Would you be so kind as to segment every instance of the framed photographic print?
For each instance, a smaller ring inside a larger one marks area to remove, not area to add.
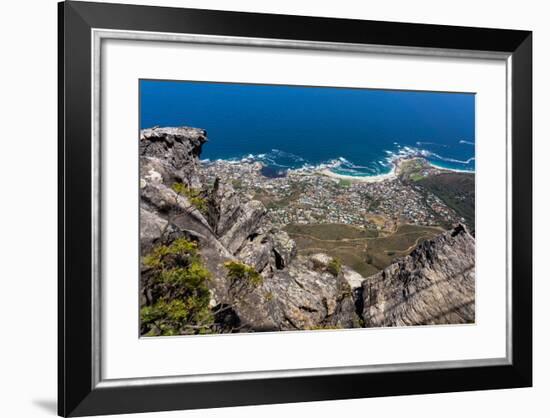
[[[521,31],[77,2],[59,3],[59,415],[76,416],[531,386],[532,377],[531,261],[532,33]]]

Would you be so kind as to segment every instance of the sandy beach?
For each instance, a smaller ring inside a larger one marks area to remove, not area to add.
[[[356,182],[367,183],[374,183],[383,181],[387,180],[391,180],[396,178],[395,169],[395,165],[389,173],[372,176],[351,176],[339,174],[333,172],[329,169],[325,169],[318,171],[318,173],[332,178],[348,180]]]

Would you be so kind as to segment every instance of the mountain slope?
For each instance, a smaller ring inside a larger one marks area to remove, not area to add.
[[[460,225],[455,228],[420,244],[412,253],[365,280],[362,285],[363,295],[363,320],[367,327],[470,323],[475,322],[475,240],[464,226]]]

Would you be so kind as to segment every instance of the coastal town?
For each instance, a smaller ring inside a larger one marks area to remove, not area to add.
[[[273,223],[280,226],[292,224],[345,224],[391,232],[401,223],[429,226],[437,226],[464,223],[464,219],[442,201],[439,197],[418,185],[417,181],[424,177],[436,175],[446,171],[432,166],[421,158],[410,158],[394,161],[394,170],[389,174],[372,177],[358,177],[340,176],[327,170],[301,169],[284,172],[267,171],[262,163],[249,160],[236,162],[218,160],[213,162],[203,162],[201,170],[208,182],[212,182],[217,177],[231,183],[236,190],[245,195],[263,202]]]

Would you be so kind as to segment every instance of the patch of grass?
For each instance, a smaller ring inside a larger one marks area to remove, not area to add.
[[[417,181],[423,178],[421,171],[428,167],[428,163],[424,159],[420,158],[413,158],[413,159],[406,161],[401,162],[398,171],[401,179],[406,180],[413,181]]]
[[[202,197],[200,191],[189,187],[182,183],[177,182],[172,184],[172,190],[178,194],[178,195],[185,196],[193,206],[195,206],[200,212],[205,213],[207,209],[206,199]]]
[[[352,181],[348,179],[340,179],[338,185],[339,187],[343,188],[347,188],[351,186],[352,185]]]
[[[302,235],[309,236],[315,239],[330,240],[345,240],[367,238],[372,238],[378,236],[378,231],[371,229],[366,229],[355,226],[344,224],[291,224],[284,228],[287,233],[297,235]]]
[[[415,182],[422,180],[425,177],[420,174],[416,173],[412,173],[410,176],[410,179]]]
[[[416,225],[400,225],[395,233],[375,240],[371,240],[366,251],[366,258],[372,265],[378,269],[383,269],[393,262],[395,258],[407,255],[419,244],[423,241],[431,238],[441,233],[441,229],[433,227],[429,227]]]
[[[227,276],[233,284],[238,283],[249,284],[254,287],[259,286],[263,281],[262,277],[253,267],[241,262],[235,261],[228,261],[224,263],[224,266],[227,270]]]
[[[341,271],[342,266],[341,261],[337,258],[332,258],[332,259],[327,266],[327,271],[335,277],[339,275]]]
[[[320,225],[289,225],[285,229],[296,242],[299,253],[303,255],[310,255],[321,252],[339,260],[341,264],[349,267],[365,277],[372,275],[391,264],[396,257],[403,256],[409,253],[417,243],[441,233],[440,228],[411,225],[400,225],[395,233],[385,236],[379,237],[376,231],[362,229],[348,225],[332,224],[322,224]]]
[[[307,328],[307,330],[335,330],[342,329],[342,327],[337,325],[318,325],[314,326]]]

